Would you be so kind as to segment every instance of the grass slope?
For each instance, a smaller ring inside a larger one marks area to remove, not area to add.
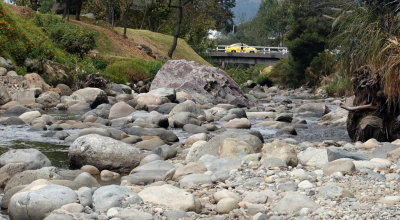
[[[167,56],[169,50],[172,44],[173,40],[173,36],[157,33],[145,30],[127,29],[127,38],[139,44],[143,44],[151,48],[155,52],[165,56]],[[201,57],[182,39],[178,39],[178,44],[176,50],[175,50],[172,58],[175,60],[184,59],[190,61],[194,61],[199,63],[202,65],[207,65],[212,66]],[[123,32],[123,28],[115,28],[121,35]]]

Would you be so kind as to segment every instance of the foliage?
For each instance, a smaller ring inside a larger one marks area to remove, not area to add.
[[[36,58],[37,56],[46,57],[46,59],[54,59],[56,55],[60,53],[61,51],[54,47],[49,39],[43,33],[40,28],[37,27],[30,22],[23,19],[17,16],[8,9],[1,1],[0,4],[0,53],[2,56],[11,58],[16,65],[22,65],[26,58]]]
[[[150,78],[150,72],[148,68],[148,61],[137,59],[128,59],[130,60],[116,61],[107,66],[105,72],[110,75],[116,76],[116,77],[120,75],[125,77],[129,82],[137,82],[147,78]]]
[[[349,78],[345,78],[337,79],[337,78],[333,80],[330,83],[325,86],[325,89],[328,95],[333,96],[343,96],[347,94],[350,87],[350,80]]]
[[[306,69],[305,75],[307,80],[310,84],[311,85],[315,85],[321,77],[326,77],[332,73],[335,62],[335,56],[329,52],[324,51],[324,52],[318,54],[318,56],[314,57],[311,63],[310,62],[310,67]]]
[[[162,67],[164,63],[161,61],[157,61],[155,62],[149,62],[147,66],[151,80],[153,80],[158,72]]]
[[[398,88],[400,75],[400,22],[395,10],[393,8],[398,8],[400,2],[394,1],[389,4],[384,4],[384,1],[371,1],[363,7],[356,4],[350,4],[343,11],[334,26],[331,45],[334,48],[340,48],[338,67],[343,76],[350,78],[354,71],[364,66],[370,66],[370,73],[364,72],[373,78],[378,80],[385,96],[386,101],[389,105],[399,103],[400,91]]]
[[[275,83],[278,83],[280,79],[280,73],[285,65],[286,65],[289,60],[289,58],[285,58],[281,59],[273,66],[271,71],[266,75],[268,75],[270,80],[271,80]]]
[[[44,16],[40,15],[36,15],[34,19],[34,23],[39,27],[43,27],[43,32],[47,34],[58,46],[60,48],[70,53],[78,55],[80,57],[82,57],[92,49],[94,48],[95,44],[95,39],[96,31],[83,27],[81,27],[65,21],[56,16],[52,15],[48,15]]]
[[[44,14],[47,13],[51,13],[52,7],[56,1],[57,0],[41,0],[40,8],[39,9],[40,13]]]
[[[247,82],[248,79],[249,81],[249,78],[245,70],[243,69],[237,69],[231,68],[226,71],[227,75],[229,75],[237,84],[241,85]]]
[[[109,63],[100,59],[93,59],[93,66],[97,69],[101,70],[105,70],[108,64]]]
[[[15,73],[16,71],[18,75],[22,75],[23,76],[27,74],[28,74],[27,69],[25,66],[18,66],[16,67],[15,68]]]

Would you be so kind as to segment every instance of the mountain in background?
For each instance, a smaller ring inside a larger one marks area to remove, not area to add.
[[[236,0],[236,7],[233,8],[232,11],[233,12],[235,16],[234,21],[235,24],[238,24],[242,22],[241,18],[243,17],[245,22],[246,21],[251,20],[255,15],[257,12],[258,11],[261,0]]]

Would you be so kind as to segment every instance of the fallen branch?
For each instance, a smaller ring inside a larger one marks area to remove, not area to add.
[[[376,106],[372,106],[372,104],[365,105],[361,106],[354,107],[350,107],[342,103],[341,102],[339,106],[344,109],[348,111],[352,111],[365,110],[371,109],[372,110],[376,110],[380,107]]]

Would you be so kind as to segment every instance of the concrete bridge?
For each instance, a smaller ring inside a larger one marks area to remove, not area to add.
[[[250,46],[247,47],[252,47],[257,49],[257,53],[238,53],[226,52],[226,47],[229,45],[219,45],[215,50],[207,52],[214,61],[222,63],[222,62],[227,63],[241,63],[254,64],[271,65],[275,65],[279,60],[288,56],[288,51],[286,47],[272,47]],[[246,51],[246,45],[243,49]]]

